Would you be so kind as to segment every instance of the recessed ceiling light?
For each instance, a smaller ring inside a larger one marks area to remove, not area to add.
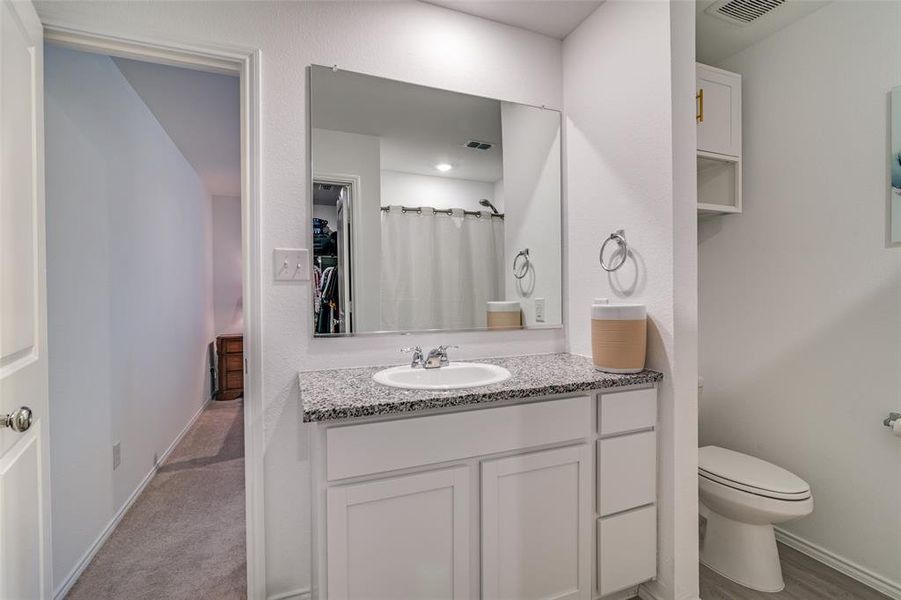
[[[435,165],[436,169],[442,172],[446,172],[452,169],[453,168],[451,164],[445,163],[440,163]]]

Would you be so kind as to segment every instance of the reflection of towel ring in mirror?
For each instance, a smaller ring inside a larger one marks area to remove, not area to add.
[[[599,261],[603,269],[608,272],[616,271],[623,266],[627,258],[629,250],[625,237],[625,232],[621,229],[609,235],[602,245],[599,254]],[[604,260],[604,253],[606,246],[612,241],[616,241],[619,250],[622,254],[620,260],[615,264],[608,265]]]
[[[526,276],[530,269],[531,265],[529,257],[529,249],[527,248],[518,252],[513,261],[513,274],[516,279],[522,279]],[[522,266],[517,267],[518,263]],[[519,261],[521,257],[523,260]]]

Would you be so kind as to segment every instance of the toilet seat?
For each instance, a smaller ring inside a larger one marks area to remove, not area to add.
[[[803,501],[811,498],[810,486],[803,480],[787,470],[762,460],[737,452],[714,446],[707,446],[699,449],[699,476],[722,485],[741,491],[772,499],[790,501]]]

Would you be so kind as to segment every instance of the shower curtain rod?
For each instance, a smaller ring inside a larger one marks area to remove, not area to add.
[[[401,212],[404,213],[412,211],[413,212],[421,213],[424,208],[430,209],[435,213],[441,213],[449,215],[452,215],[454,210],[461,210],[459,209],[437,209],[433,207],[422,206],[420,207],[414,207],[400,206]],[[480,218],[484,215],[483,211],[478,211],[462,210],[463,214],[466,215],[476,216]],[[492,213],[488,216],[504,219],[504,213]],[[386,212],[390,210],[391,206],[382,206],[379,210]]]

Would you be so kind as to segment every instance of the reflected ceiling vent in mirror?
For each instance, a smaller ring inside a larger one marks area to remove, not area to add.
[[[470,140],[466,142],[465,147],[468,148],[478,150],[487,150],[492,148],[493,144],[485,142],[474,140]]]
[[[786,0],[724,0],[713,3],[705,12],[735,25],[746,26],[785,3]]]

